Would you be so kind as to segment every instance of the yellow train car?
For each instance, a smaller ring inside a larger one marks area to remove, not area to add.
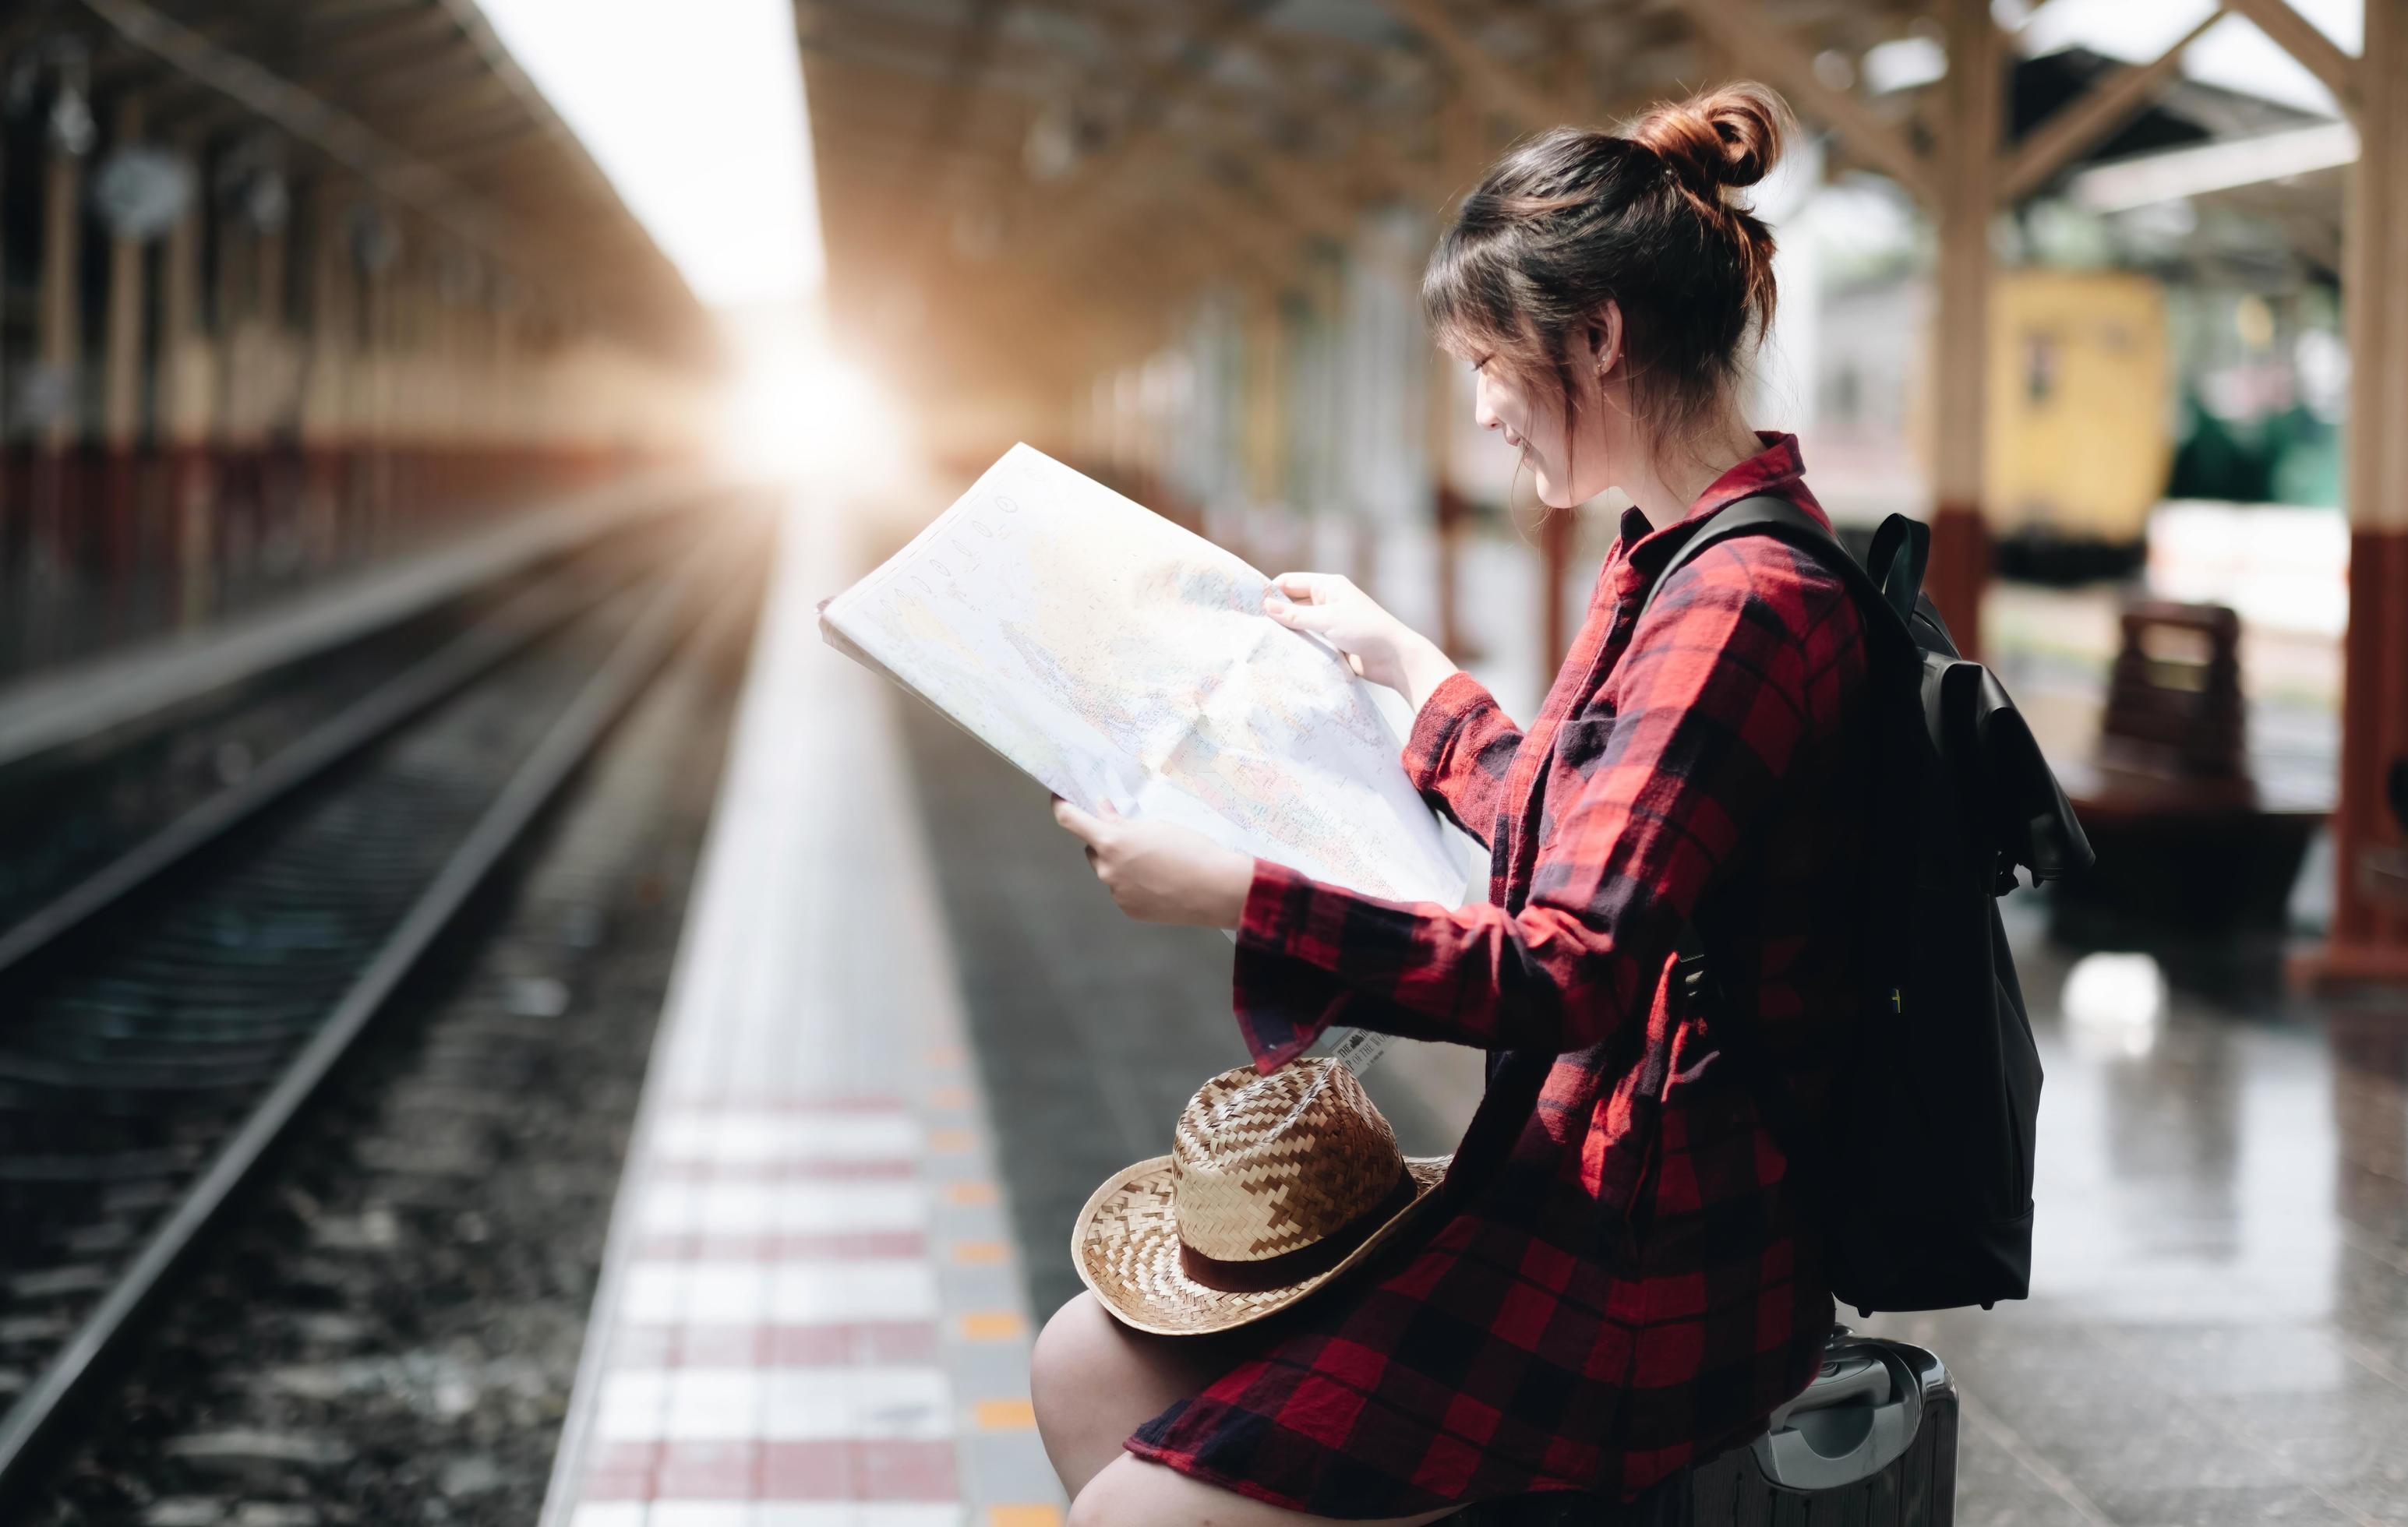
[[[2045,578],[2110,575],[2138,565],[2149,513],[2163,495],[2173,456],[2173,367],[2164,292],[2156,279],[2130,272],[2026,270],[2002,273],[1994,286],[1986,506],[2003,572]]]

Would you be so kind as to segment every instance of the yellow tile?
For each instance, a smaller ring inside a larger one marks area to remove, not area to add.
[[[1058,1507],[1042,1505],[1019,1505],[990,1506],[987,1516],[987,1527],[1061,1527],[1062,1516]]]
[[[943,1129],[931,1132],[927,1137],[929,1149],[938,1153],[957,1154],[970,1152],[975,1147],[975,1138],[969,1131],[957,1129]]]
[[[958,1241],[953,1244],[953,1254],[956,1263],[980,1264],[999,1263],[1010,1260],[1010,1249],[1005,1243],[995,1241]]]
[[[975,1424],[982,1430],[1024,1430],[1035,1427],[1033,1406],[1028,1400],[992,1400],[978,1402],[974,1408]]]
[[[928,1099],[930,1106],[945,1110],[957,1110],[966,1109],[972,1106],[973,1097],[969,1089],[960,1086],[946,1086],[932,1091]]]
[[[961,1334],[968,1340],[1005,1340],[1018,1337],[1025,1333],[1025,1322],[1015,1311],[976,1311],[965,1314],[961,1319]]]
[[[977,1206],[994,1204],[997,1198],[996,1187],[991,1182],[977,1180],[966,1180],[949,1183],[946,1188],[947,1202],[959,1206]]]

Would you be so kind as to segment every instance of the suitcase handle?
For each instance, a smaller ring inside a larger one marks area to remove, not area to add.
[[[1799,1492],[1845,1487],[1879,1474],[1905,1453],[1920,1429],[1921,1383],[1899,1357],[1872,1340],[1841,1339],[1827,1347],[1824,1369],[1803,1393],[1773,1417],[1770,1430],[1752,1444],[1758,1468],[1770,1484]]]

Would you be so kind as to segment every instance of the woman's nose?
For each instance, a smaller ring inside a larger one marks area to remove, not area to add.
[[[1491,404],[1484,377],[1476,378],[1474,407],[1475,422],[1480,428],[1494,430],[1501,427],[1501,420]]]

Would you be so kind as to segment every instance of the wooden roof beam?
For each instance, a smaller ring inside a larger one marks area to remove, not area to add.
[[[2301,65],[2309,69],[2339,101],[2346,113],[2356,117],[2360,106],[2358,59],[2343,50],[2320,28],[2300,15],[2287,0],[2226,0],[2225,8],[2246,18]]]
[[[1152,200],[1143,208],[1143,225],[1157,226],[1166,220],[1187,226],[1192,246],[1220,250],[1222,268],[1240,267],[1251,278],[1275,284],[1284,282],[1295,254],[1298,235],[1261,206],[1207,174],[1195,174],[1173,182],[1168,208]],[[1040,266],[1082,246],[1107,245],[1126,238],[1130,219],[1111,217],[1111,212],[1126,208],[1089,204],[1091,214],[1070,236],[1051,242],[1036,258]],[[1162,164],[1167,156],[1158,145],[1140,155],[1140,163]]]
[[[869,10],[822,8],[812,13],[797,43],[807,60],[855,64],[936,82],[949,77],[947,53],[960,45],[963,26],[933,24]],[[1041,77],[1061,64],[1061,54],[1030,43],[1003,36],[998,29],[984,44],[986,64],[982,76],[1004,76],[1015,83],[985,87],[1014,94],[1039,93],[1031,77]]]
[[[346,60],[423,30],[439,21],[446,29],[453,26],[449,16],[438,7],[428,7],[397,10],[364,7],[346,13],[328,14],[317,8],[306,13],[305,36],[310,55]]]
[[[1345,136],[1341,154],[1390,194],[1415,202],[1437,203],[1445,194],[1427,166],[1411,164],[1398,149],[1393,125],[1359,113],[1352,117],[1353,133]],[[1319,49],[1309,50],[1275,41],[1257,50],[1268,60],[1280,92],[1292,97],[1310,98],[1314,93],[1306,73]],[[1214,92],[1214,104],[1227,103],[1266,132],[1270,121],[1256,102],[1234,102],[1231,92]],[[1299,156],[1296,169],[1309,176],[1315,172]],[[1434,80],[1431,87],[1443,95],[1444,82]]]
[[[1171,59],[1152,68],[1132,92],[1141,106],[1114,140],[1082,171],[1081,181],[1091,186],[1122,167],[1144,141],[1154,135],[1177,103],[1200,88],[1215,53],[1255,26],[1273,0],[1222,0],[1191,33],[1181,38]]]
[[[451,72],[463,61],[476,63],[464,39],[454,30],[448,35],[424,38],[412,47],[394,45],[372,50],[352,50],[333,58],[311,57],[312,69],[295,79],[303,88],[322,96],[346,94],[366,83],[377,83],[387,95],[404,89],[414,92],[423,75]]]
[[[2225,5],[2219,5],[2149,64],[2126,66],[2046,119],[2008,155],[1998,180],[2000,203],[2012,207],[2037,192],[2063,168],[2110,136],[2159,93],[2178,70],[2183,51],[2228,13]]]
[[[1792,104],[1838,133],[1856,157],[1879,169],[1927,205],[1937,205],[1940,188],[1931,162],[1892,123],[1883,120],[1860,95],[1828,85],[1813,69],[1813,52],[1807,45],[1767,17],[1754,0],[1685,0],[1685,9],[1699,29],[1728,53],[1738,68],[1778,88]]]
[[[1039,259],[1084,231],[1093,219],[1089,216],[1102,188],[1138,164],[1158,160],[1163,137],[1157,129],[1178,102],[1200,88],[1213,54],[1254,26],[1273,0],[1218,0],[1208,15],[1178,37],[1172,58],[1147,70],[1131,92],[1141,104],[1140,110],[1123,124],[1120,133],[1065,183],[1052,188],[1025,182],[1006,210],[1007,225],[1017,228],[1045,228],[1029,253]],[[1104,22],[1108,40],[1126,57],[1126,50],[1138,40],[1123,16],[1091,17]]]
[[[549,134],[542,125],[523,121],[505,124],[474,136],[448,137],[441,145],[420,145],[419,153],[456,175],[468,179],[516,151],[542,143]]]
[[[1460,26],[1440,0],[1378,0],[1391,14],[1419,34],[1446,59],[1469,87],[1493,109],[1512,119],[1523,132],[1542,132],[1562,122],[1586,120],[1591,114],[1592,102],[1561,102],[1537,82],[1496,59]]]

